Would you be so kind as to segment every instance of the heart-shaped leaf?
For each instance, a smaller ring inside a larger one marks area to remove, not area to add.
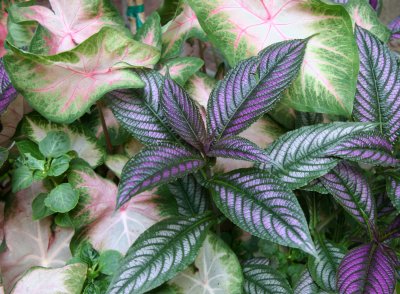
[[[338,270],[337,281],[337,288],[340,293],[355,293],[393,293],[394,291],[396,280],[395,276],[396,274],[394,265],[396,261],[392,258],[396,255],[391,249],[382,244],[370,243],[359,246],[353,249],[346,254],[341,263]]]
[[[241,60],[255,55],[264,48],[272,44],[286,40],[313,37],[308,43],[300,75],[285,94],[284,103],[300,111],[328,113],[349,116],[352,110],[358,66],[357,51],[352,29],[352,24],[348,14],[343,7],[330,5],[317,1],[301,1],[281,0],[269,1],[249,0],[245,1],[229,0],[209,0],[203,1],[189,0],[188,2],[196,13],[200,23],[212,43],[220,50],[231,66],[235,65]]]
[[[393,205],[397,210],[399,213],[400,211],[400,179],[397,177],[393,177],[389,176],[387,180],[386,190],[389,197]]]
[[[50,55],[73,49],[77,45],[83,42],[98,32],[105,26],[111,26],[123,31],[123,21],[115,8],[106,0],[93,1],[89,0],[76,0],[64,1],[50,0],[51,9],[44,6],[35,5],[29,6],[25,4],[19,5],[13,5],[9,10],[12,21],[21,24],[29,24],[33,21],[38,22],[42,27],[36,32],[37,36],[35,37],[33,42],[37,42],[32,47],[36,53],[50,54]]]
[[[282,274],[276,270],[272,268],[267,259],[261,258],[255,258],[246,261],[243,265],[244,284],[243,287],[245,294],[254,294],[258,293],[271,294],[285,294],[292,293],[292,290],[288,282]]]
[[[357,26],[356,29],[356,38],[359,50],[360,62],[360,66],[353,115],[357,120],[365,122],[377,122],[381,133],[389,138],[392,143],[396,141],[399,135],[400,129],[400,101],[398,98],[400,95],[400,66],[394,55],[390,51],[388,47],[380,42],[375,36],[366,30]]]
[[[239,169],[223,175],[214,177],[209,183],[209,187],[213,198],[218,207],[230,220],[244,230],[260,238],[272,241],[282,245],[288,246],[301,249],[309,254],[316,255],[315,249],[308,228],[307,223],[301,208],[293,192],[287,188],[285,184],[268,173],[254,169]]]
[[[176,136],[171,130],[167,122],[161,106],[161,99],[160,92],[163,84],[162,77],[158,72],[150,70],[135,70],[145,85],[143,89],[138,90],[120,91],[114,91],[108,94],[108,102],[114,114],[123,127],[144,144],[154,144],[158,142],[172,142],[177,140]]]
[[[361,134],[363,135],[358,135],[343,141],[339,144],[328,151],[326,155],[334,156],[352,161],[383,166],[395,166],[400,162],[393,156],[393,148],[390,142],[381,135],[377,134]]]
[[[144,44],[146,44],[159,49],[160,50],[161,50],[162,42],[161,38],[162,36],[160,20],[160,17],[157,12],[154,12],[148,17],[142,27],[140,27],[135,36],[135,40],[136,40]]]
[[[195,73],[204,65],[204,61],[202,59],[195,57],[178,57],[180,58],[175,58],[165,63],[163,67],[161,68],[160,73],[164,75],[168,72],[171,78],[180,85],[184,86],[187,80]]]
[[[194,265],[190,266],[184,271],[167,283],[173,288],[176,293],[218,293],[241,294],[243,278],[241,266],[235,254],[222,240],[210,232],[206,238],[194,262]]]
[[[207,136],[204,123],[199,111],[193,100],[189,96],[184,89],[169,78],[165,78],[163,86],[162,105],[167,120],[171,128],[185,141],[197,149],[201,151],[205,149],[204,145],[207,139]]]
[[[309,293],[311,294],[318,293],[322,294],[324,292],[320,292],[317,290],[319,290],[317,286],[314,282],[307,268],[303,270],[298,279],[295,283],[293,289],[293,293],[296,294],[300,294]]]
[[[246,139],[239,137],[227,137],[219,141],[211,146],[211,150],[207,154],[208,156],[215,157],[220,157],[237,159],[249,161],[263,163],[267,163],[271,161],[266,151],[261,149],[257,145]]]
[[[333,169],[328,173],[319,179],[325,187],[333,196],[338,203],[342,205],[345,210],[359,222],[367,227],[374,226],[376,219],[376,209],[374,200],[372,194],[372,190],[366,178],[358,168],[345,162],[341,162]]]
[[[271,172],[275,175],[279,177],[293,189],[301,187],[305,185],[312,180],[324,175],[338,163],[338,159],[325,156],[328,151],[339,144],[343,141],[356,135],[363,131],[367,131],[372,129],[374,125],[368,124],[336,122],[332,123],[304,127],[287,133],[277,139],[267,150],[274,164],[271,168]],[[265,169],[268,166],[262,165],[260,167]]]
[[[308,264],[308,269],[315,282],[323,289],[327,291],[336,291],[336,275],[339,265],[345,254],[344,250],[336,246],[327,240],[322,240],[322,239],[315,242],[318,258],[309,257]]]
[[[4,59],[0,58],[0,114],[4,112],[7,108],[10,103],[16,98],[17,94],[17,92],[13,86],[5,69],[3,60]]]
[[[127,162],[122,172],[117,202],[117,207],[121,207],[125,203],[133,196],[141,192],[172,181],[194,172],[205,165],[205,163],[201,155],[183,147],[178,145],[161,143],[156,146],[147,147]]]
[[[119,268],[114,276],[107,293],[111,294],[122,293],[134,293],[141,294],[155,288],[176,275],[194,261],[207,234],[208,230],[213,223],[213,217],[208,214],[194,217],[190,217],[172,218],[158,223],[151,227],[140,236],[128,251]]]
[[[152,47],[140,43],[129,38],[119,31],[108,28],[104,28],[98,33],[94,35],[70,51],[51,56],[43,55],[38,55],[23,51],[9,44],[11,52],[4,57],[4,61],[14,87],[28,100],[31,106],[47,118],[56,122],[70,123],[85,113],[91,105],[109,91],[116,89],[142,87],[143,83],[137,75],[129,69],[133,67],[150,66],[157,62],[159,58],[159,51]]]

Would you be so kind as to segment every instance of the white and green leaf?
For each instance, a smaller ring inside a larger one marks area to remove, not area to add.
[[[144,44],[146,44],[161,50],[162,46],[162,30],[160,22],[160,17],[158,13],[157,12],[153,12],[146,20],[144,24],[138,30],[135,36],[135,40],[136,40]]]
[[[187,80],[194,74],[204,65],[204,61],[202,59],[195,57],[179,57],[170,60],[163,65],[159,72],[164,75],[168,72],[171,78],[176,82],[182,86],[184,86]]]

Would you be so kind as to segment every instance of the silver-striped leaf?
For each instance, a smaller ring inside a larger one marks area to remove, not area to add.
[[[295,283],[293,289],[293,293],[296,294],[315,294],[320,293],[318,287],[314,282],[309,271],[306,267],[301,273],[299,277]]]

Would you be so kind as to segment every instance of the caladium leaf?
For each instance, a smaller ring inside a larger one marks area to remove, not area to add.
[[[36,114],[31,114],[24,117],[21,129],[23,133],[29,137],[33,141],[37,143],[41,142],[50,132],[63,132],[68,136],[71,143],[71,149],[77,152],[78,156],[83,159],[93,167],[97,167],[98,165],[102,164],[105,151],[97,142],[96,139],[91,136],[79,125],[64,125],[51,123]]]
[[[188,80],[185,85],[186,90],[192,98],[196,101],[198,105],[202,107],[202,111],[207,109],[208,100],[211,92],[215,85],[217,81],[216,80],[201,72],[198,72],[191,76]]]
[[[172,183],[168,184],[169,191],[173,194],[178,206],[178,214],[186,216],[198,215],[204,213],[207,209],[208,205],[207,194],[207,190],[201,186],[193,175],[188,175]]]
[[[260,238],[272,241],[282,245],[301,249],[310,254],[315,255],[316,253],[303,212],[293,192],[287,188],[285,184],[268,173],[254,169],[239,169],[223,175],[214,177],[209,183],[209,187],[213,198],[219,209],[234,223],[244,230]]]
[[[374,226],[376,219],[376,209],[370,186],[366,178],[358,168],[345,162],[341,162],[327,174],[320,178],[320,180],[325,187],[333,196],[338,203],[342,205],[345,210],[359,222],[367,227]]]
[[[319,290],[317,286],[314,282],[307,268],[305,269],[304,269],[300,275],[300,276],[294,285],[293,289],[293,293],[296,294],[310,293],[311,294],[318,293],[323,294],[317,290]]]
[[[142,87],[143,83],[137,75],[129,69],[133,67],[150,66],[157,62],[159,58],[159,51],[152,47],[140,43],[129,38],[119,31],[108,28],[104,28],[98,33],[94,35],[70,51],[50,56],[34,54],[20,50],[10,44],[11,53],[4,56],[4,61],[14,87],[28,100],[31,106],[47,118],[56,122],[70,123],[85,113],[92,104],[108,92],[117,89]]]
[[[207,135],[204,123],[198,108],[188,95],[185,90],[169,78],[165,78],[162,93],[163,93],[161,103],[167,120],[171,128],[185,141],[197,149],[201,151],[205,150],[205,144],[207,139]]]
[[[170,22],[163,27],[162,42],[162,58],[171,58],[180,55],[184,42],[189,38],[196,38],[204,40],[206,36],[199,23],[195,13],[193,11],[187,3],[182,3],[180,9],[180,13],[173,18]]]
[[[0,58],[0,114],[4,112],[10,103],[16,98],[17,94],[17,92],[13,86],[5,69],[3,60],[4,59]]]
[[[29,188],[21,191],[17,193],[5,221],[4,227],[7,250],[0,254],[0,261],[3,279],[6,289],[11,289],[20,276],[27,270],[34,266],[53,267],[57,267],[64,266],[67,260],[71,258],[69,244],[74,232],[73,230],[56,228],[54,231],[51,229],[52,219],[48,217],[38,221],[32,220],[32,201],[38,194],[45,191],[40,182],[34,184]]]
[[[274,164],[271,168],[271,172],[275,175],[279,177],[293,189],[301,187],[305,185],[312,180],[317,178],[323,175],[337,165],[338,159],[325,156],[328,151],[345,140],[364,131],[372,130],[375,125],[369,124],[335,122],[333,123],[316,125],[304,127],[287,133],[277,139],[267,150]],[[268,166],[262,165],[260,167],[265,169]]]
[[[164,75],[168,72],[171,78],[179,84],[179,85],[184,86],[187,80],[195,73],[204,65],[204,61],[202,59],[194,57],[182,57],[178,58],[175,58],[165,63],[164,66],[160,69],[160,73]]]
[[[327,291],[336,291],[336,275],[339,265],[345,254],[344,250],[340,247],[336,246],[327,240],[321,240],[316,241],[316,248],[318,255],[318,259],[313,257],[309,257],[308,264],[308,269],[315,282],[323,289]]]
[[[0,134],[0,146],[10,146],[12,143],[14,134],[15,134],[18,125],[21,120],[24,116],[25,113],[31,110],[22,96],[18,95],[14,101],[9,105],[7,109],[0,117],[0,123],[1,127]]]
[[[388,28],[390,29],[391,33],[391,39],[397,40],[395,39],[400,39],[400,16],[398,16],[389,23]]]
[[[400,211],[400,179],[397,177],[393,177],[391,176],[387,178],[387,183],[386,188],[387,194],[391,201],[394,207],[396,208],[399,213]]]
[[[135,70],[138,75],[145,84],[144,88],[139,90],[120,91],[114,91],[108,94],[108,102],[114,114],[118,120],[127,131],[144,144],[154,144],[158,142],[168,142],[177,141],[176,136],[171,130],[167,122],[161,106],[161,101],[160,90],[163,84],[161,75],[154,70]]]
[[[223,139],[222,139],[213,145],[207,155],[211,157],[220,157],[237,159],[249,161],[263,163],[267,163],[271,161],[267,153],[255,144],[248,140],[240,137],[228,137]]]
[[[8,10],[13,21],[19,24],[30,23],[35,20],[43,27],[36,39],[45,40],[41,44],[34,46],[37,52],[51,55],[61,52],[73,49],[76,45],[80,44],[98,32],[105,26],[111,26],[121,30],[124,28],[122,19],[116,9],[111,5],[109,1],[103,0],[98,1],[84,0],[58,1],[56,0],[50,0],[51,9],[43,6],[36,5],[28,6],[25,4],[12,6]]]
[[[67,293],[76,294],[81,293],[86,278],[87,270],[87,265],[82,263],[73,263],[60,268],[51,268],[35,267],[26,272],[22,278],[17,282],[11,293],[17,294],[19,293],[42,294],[46,289],[50,290],[54,293]]]
[[[207,125],[208,131],[216,142],[223,137],[236,135],[246,129],[266,112],[270,110],[278,100],[283,92],[297,76],[302,63],[305,50],[307,44],[307,40],[293,40],[278,43],[268,47],[259,53],[258,57],[250,58],[241,62],[225,76],[225,78],[217,84],[211,95],[208,105],[207,112]]]
[[[276,270],[271,267],[268,260],[263,258],[255,258],[246,261],[243,265],[244,285],[243,284],[244,293],[247,294],[265,293],[266,294],[285,294],[292,293],[292,290],[288,282],[282,274]]]
[[[114,276],[107,293],[111,294],[122,293],[144,293],[160,285],[171,278],[184,269],[195,260],[197,254],[200,249],[210,227],[213,223],[213,217],[207,214],[194,217],[190,217],[172,218],[158,223],[151,227],[140,236],[128,251],[119,268]]]
[[[121,178],[122,169],[128,161],[130,159],[126,156],[121,154],[112,154],[114,155],[109,155],[106,157],[105,164],[118,178]]]
[[[186,270],[180,273],[168,283],[174,290],[176,294],[195,293],[218,293],[241,294],[243,278],[241,266],[235,254],[222,240],[210,232],[206,238],[194,262],[194,266],[189,266]]]
[[[358,135],[343,141],[339,144],[328,151],[326,155],[334,156],[352,161],[361,162],[369,164],[384,166],[396,166],[399,162],[393,154],[393,147],[389,141],[381,135],[372,133],[373,134],[366,134]]]
[[[393,293],[396,283],[394,262],[391,256],[396,254],[389,248],[381,244],[370,243],[359,246],[353,249],[346,254],[341,263],[338,270],[337,281],[337,288],[340,293]]]
[[[162,36],[160,18],[159,14],[157,12],[153,12],[146,20],[144,24],[140,27],[135,36],[135,40],[136,40],[144,44],[146,44],[159,49],[161,52],[162,42],[161,38]]]
[[[315,35],[309,42],[300,74],[285,95],[284,103],[300,111],[328,113],[349,116],[352,110],[358,63],[356,46],[352,32],[352,25],[347,13],[343,7],[325,4],[320,1],[299,1],[293,2],[289,0],[267,1],[251,0],[247,1],[225,0],[210,0],[204,1],[188,0],[189,3],[198,16],[200,23],[210,40],[223,54],[231,66],[237,64],[240,60],[254,55],[265,47],[280,41],[301,38],[305,38]],[[337,51],[338,45],[342,50]],[[332,68],[338,69],[332,72]]]
[[[201,155],[183,147],[178,145],[161,143],[156,146],[147,147],[127,162],[123,170],[118,192],[117,207],[121,207],[125,203],[133,196],[141,192],[172,181],[194,172],[205,165],[205,163]]]
[[[382,134],[387,136],[392,143],[396,141],[399,135],[400,127],[400,100],[396,98],[400,97],[400,66],[395,57],[390,51],[388,47],[380,42],[375,36],[366,30],[357,26],[356,29],[356,38],[359,49],[360,61],[360,69],[358,79],[353,115],[357,120],[365,122],[375,122],[379,123],[379,129]]]

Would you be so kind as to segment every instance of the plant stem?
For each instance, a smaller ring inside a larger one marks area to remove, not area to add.
[[[112,144],[111,141],[106,124],[103,113],[101,108],[101,104],[98,100],[96,103],[99,113],[101,122],[104,135],[106,144],[106,147],[109,154],[111,154],[113,150]]]

